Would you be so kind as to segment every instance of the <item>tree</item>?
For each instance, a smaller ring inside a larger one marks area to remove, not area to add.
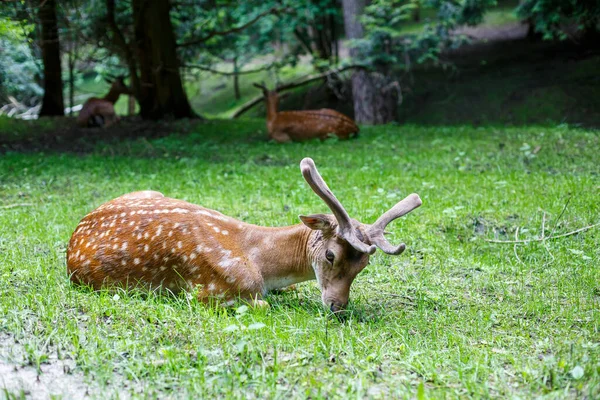
[[[599,40],[600,8],[600,1],[596,0],[520,0],[517,12],[520,17],[528,21],[533,32],[531,34],[539,34],[545,39],[565,39],[569,37],[575,38],[578,36],[586,40],[595,41]]]
[[[140,115],[146,119],[158,119],[167,117],[178,118],[198,117],[192,110],[183,87],[180,71],[180,64],[176,50],[176,42],[170,15],[171,8],[169,0],[132,0],[131,7],[124,9],[131,15],[126,15],[124,19],[127,24],[126,31],[132,32],[132,36],[127,40],[121,28],[123,21],[117,22],[115,0],[106,0],[106,19],[111,32],[110,41],[112,47],[122,57],[129,69],[133,90],[140,106]]]
[[[61,72],[60,47],[58,34],[56,8],[56,4],[55,0],[42,0],[39,11],[39,19],[41,26],[41,39],[42,57],[44,68],[44,94],[39,116],[60,116],[64,115],[64,111],[63,90]]]
[[[365,69],[359,69],[352,74],[352,93],[354,109],[354,118],[358,123],[381,124],[395,120],[398,95],[397,87],[391,82],[387,76],[379,72]],[[367,0],[343,0],[343,8],[346,37],[351,40],[363,39],[365,35],[364,29],[358,17],[364,13]],[[352,58],[360,57],[358,49],[354,47],[349,51]]]

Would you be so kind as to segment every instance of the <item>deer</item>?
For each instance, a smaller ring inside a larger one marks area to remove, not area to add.
[[[404,242],[394,247],[384,236],[387,225],[423,204],[418,194],[411,194],[383,214],[372,224],[364,224],[351,218],[320,175],[312,159],[306,158],[300,162],[301,173],[310,187],[324,202],[333,214],[298,215],[301,223],[283,227],[266,227],[248,224],[213,210],[181,200],[166,197],[160,192],[148,190],[130,193],[107,202],[85,216],[76,228],[67,247],[67,271],[73,283],[91,286],[95,290],[114,285],[121,287],[141,286],[164,290],[175,294],[184,291],[195,294],[200,302],[231,306],[241,300],[257,307],[270,305],[264,300],[266,293],[302,282],[317,279],[323,305],[334,313],[344,313],[349,300],[350,287],[356,276],[367,266],[370,257],[378,248],[388,255],[400,255],[406,248]]]
[[[116,77],[111,83],[109,92],[103,98],[92,97],[85,102],[77,118],[77,124],[81,127],[93,127],[97,126],[107,128],[116,123],[119,119],[114,110],[114,105],[122,94],[132,94],[132,91],[124,84],[124,77]]]
[[[298,111],[278,111],[279,97],[277,90],[268,90],[264,84],[254,83],[254,86],[262,90],[266,102],[267,114],[267,128],[269,137],[277,142],[282,143],[293,141],[301,141],[318,138],[324,141],[331,133],[341,139],[346,139],[357,136],[359,132],[359,128],[352,119],[341,113],[331,109],[308,110]]]

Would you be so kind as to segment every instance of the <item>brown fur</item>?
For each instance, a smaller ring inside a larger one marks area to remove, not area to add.
[[[118,121],[119,119],[114,110],[114,105],[122,93],[123,94],[130,94],[131,92],[129,88],[124,84],[123,80],[119,78],[113,82],[107,95],[101,98],[92,97],[85,102],[77,118],[77,124],[81,127],[96,126],[100,125],[105,127],[109,127]],[[95,120],[100,117],[102,124]]]
[[[264,91],[266,97],[267,107],[267,127],[270,137],[278,142],[301,141],[316,138],[323,140],[331,134],[335,135],[341,139],[347,139],[352,136],[358,134],[359,128],[353,120],[343,114],[331,109],[310,110],[302,111],[284,111],[278,112],[279,97],[276,91]]]

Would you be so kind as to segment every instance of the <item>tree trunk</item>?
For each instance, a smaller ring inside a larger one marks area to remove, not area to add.
[[[354,117],[357,123],[372,124],[382,124],[390,122],[396,119],[396,110],[399,97],[398,87],[397,83],[392,82],[384,74],[363,70],[358,70],[352,74],[352,93],[354,108]],[[364,30],[358,19],[360,15],[362,15],[367,2],[366,0],[343,0],[344,21],[346,37],[348,39],[359,39],[364,37]],[[360,56],[355,49],[350,49],[350,56],[353,58]]]
[[[41,26],[41,39],[42,57],[44,68],[44,94],[39,116],[64,116],[64,105],[59,41],[57,25],[56,6],[55,0],[46,0],[41,3],[39,11],[39,18]]]
[[[176,42],[170,18],[170,0],[133,0],[134,28],[140,72],[140,87],[138,100],[142,117],[148,119],[158,119],[166,117],[179,118],[192,118],[197,116],[190,107],[187,96],[183,88],[176,50]]]
[[[241,96],[239,84],[239,73],[238,60],[237,56],[233,58],[233,73],[234,71],[233,80],[234,92],[235,98],[236,100],[240,100]]]

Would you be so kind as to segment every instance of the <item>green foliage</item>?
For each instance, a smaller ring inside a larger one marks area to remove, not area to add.
[[[566,39],[569,35],[588,34],[594,32],[598,32],[600,21],[600,1],[596,0],[524,0],[520,4],[517,10],[519,16],[533,24],[535,31],[541,34],[544,39]]]
[[[27,21],[15,21],[7,17],[0,17],[0,52],[2,55],[0,58],[0,102],[6,102],[8,96],[12,96],[21,101],[24,101],[29,104],[35,103],[35,99],[43,94],[42,89],[38,83],[39,81],[40,69],[39,60],[34,55],[32,51],[32,44],[29,37],[33,29],[33,24],[27,23]]]
[[[216,121],[195,125],[183,122],[167,127],[173,134],[166,137],[102,142],[90,153],[10,153],[0,156],[0,338],[11,351],[6,371],[48,370],[66,360],[71,368],[41,375],[40,381],[53,377],[52,394],[58,394],[62,379],[76,379],[80,391],[62,398],[80,398],[87,389],[91,398],[423,398],[598,398],[600,394],[600,348],[598,341],[600,281],[600,227],[559,239],[511,245],[488,243],[487,239],[526,239],[565,233],[599,222],[598,152],[599,132],[563,127],[439,127],[397,126],[363,127],[359,139],[280,145],[267,142],[262,120]],[[342,323],[323,310],[315,281],[301,284],[296,292],[269,295],[270,310],[246,308],[242,303],[230,310],[206,306],[185,295],[174,297],[155,293],[92,291],[70,285],[65,268],[65,245],[81,217],[105,201],[132,190],[151,189],[209,207],[250,223],[273,226],[297,223],[299,213],[327,212],[327,208],[303,181],[297,164],[304,155],[313,157],[326,181],[353,217],[369,223],[406,194],[418,191],[425,204],[389,227],[391,242],[407,242],[407,252],[396,258],[377,253],[352,285],[350,317]]]
[[[484,12],[492,6],[496,5],[496,0],[467,0],[458,2],[454,1],[436,0],[423,1],[419,0],[375,0],[365,10],[365,15],[362,19],[366,32],[364,39],[354,41],[353,46],[359,51],[355,61],[379,70],[385,70],[389,68],[408,69],[413,63],[438,62],[440,54],[444,49],[457,47],[465,43],[465,37],[451,33],[454,29],[462,25],[474,25],[479,23],[483,20]],[[434,10],[436,17],[428,22],[422,29],[416,32],[408,33],[404,30],[407,21],[411,18],[412,14],[418,6],[426,10]]]

